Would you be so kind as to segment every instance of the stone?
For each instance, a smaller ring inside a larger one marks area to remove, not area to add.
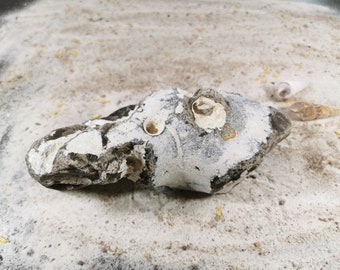
[[[149,184],[156,188],[164,187],[202,192],[211,194],[223,190],[227,191],[241,180],[241,175],[255,169],[261,162],[264,156],[277,144],[289,135],[291,127],[289,119],[282,113],[276,109],[246,98],[234,93],[219,92],[212,89],[200,89],[192,96],[177,87],[154,92],[137,105],[132,105],[122,108],[103,118],[90,120],[82,124],[57,129],[33,144],[25,158],[30,175],[46,187],[61,190],[66,190],[94,185],[112,184],[121,181]]]

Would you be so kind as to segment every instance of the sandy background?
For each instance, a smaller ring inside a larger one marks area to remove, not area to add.
[[[230,193],[222,195],[204,196],[182,193],[165,194],[138,187],[111,187],[71,192],[60,192],[42,187],[29,176],[24,161],[25,155],[32,142],[56,128],[82,122],[98,115],[106,115],[122,106],[137,102],[152,91],[170,86],[179,86],[191,92],[201,87],[210,87],[239,93],[269,105],[282,107],[290,104],[272,102],[262,87],[273,80],[288,79],[308,80],[310,86],[291,100],[301,100],[340,107],[340,16],[334,11],[318,5],[281,1],[174,1],[84,1],[36,1],[26,9],[0,17],[0,269],[340,269],[340,187],[340,139],[334,132],[340,128],[340,117],[303,123],[294,121],[291,135],[267,155],[260,167],[250,175]]]

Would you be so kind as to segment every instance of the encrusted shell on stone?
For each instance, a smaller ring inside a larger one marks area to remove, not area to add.
[[[201,95],[198,99],[193,102],[192,106],[192,110],[195,119],[195,123],[201,128],[206,129],[210,129],[221,128],[225,124],[226,120],[226,111],[224,106],[210,98],[205,97]]]
[[[119,181],[133,181],[152,185],[156,188],[165,187],[209,193],[214,193],[224,188],[229,189],[240,181],[241,174],[255,169],[261,162],[265,154],[290,133],[290,122],[285,115],[275,109],[232,93],[219,92],[212,89],[200,89],[192,96],[176,87],[152,93],[139,104],[122,108],[103,118],[88,121],[83,124],[58,129],[34,143],[27,154],[26,161],[30,174],[44,186],[61,190],[85,187],[91,185],[115,183]]]

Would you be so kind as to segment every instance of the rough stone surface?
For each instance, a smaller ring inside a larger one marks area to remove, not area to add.
[[[91,185],[116,183],[120,181],[130,181],[151,184],[156,188],[165,187],[209,193],[213,193],[222,189],[229,190],[240,178],[242,173],[251,171],[259,165],[265,154],[290,133],[290,122],[284,115],[275,109],[232,93],[219,92],[211,89],[200,89],[191,97],[179,88],[171,88],[153,93],[137,105],[127,106],[116,111],[107,117],[88,121],[83,124],[57,129],[33,144],[27,155],[26,160],[30,174],[44,186],[60,190],[78,188]]]

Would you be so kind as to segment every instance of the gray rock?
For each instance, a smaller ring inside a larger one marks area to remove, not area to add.
[[[121,108],[105,118],[90,120],[83,124],[58,129],[34,143],[27,154],[26,161],[30,174],[44,186],[61,190],[85,187],[91,185],[114,183],[127,180],[140,183],[151,184],[155,187],[165,187],[211,193],[222,190],[227,191],[239,181],[242,173],[251,171],[259,165],[265,155],[278,143],[289,135],[291,125],[286,116],[277,110],[233,93],[218,92],[211,89],[198,90],[192,97],[180,89],[173,88],[155,92],[148,96],[139,104]]]

